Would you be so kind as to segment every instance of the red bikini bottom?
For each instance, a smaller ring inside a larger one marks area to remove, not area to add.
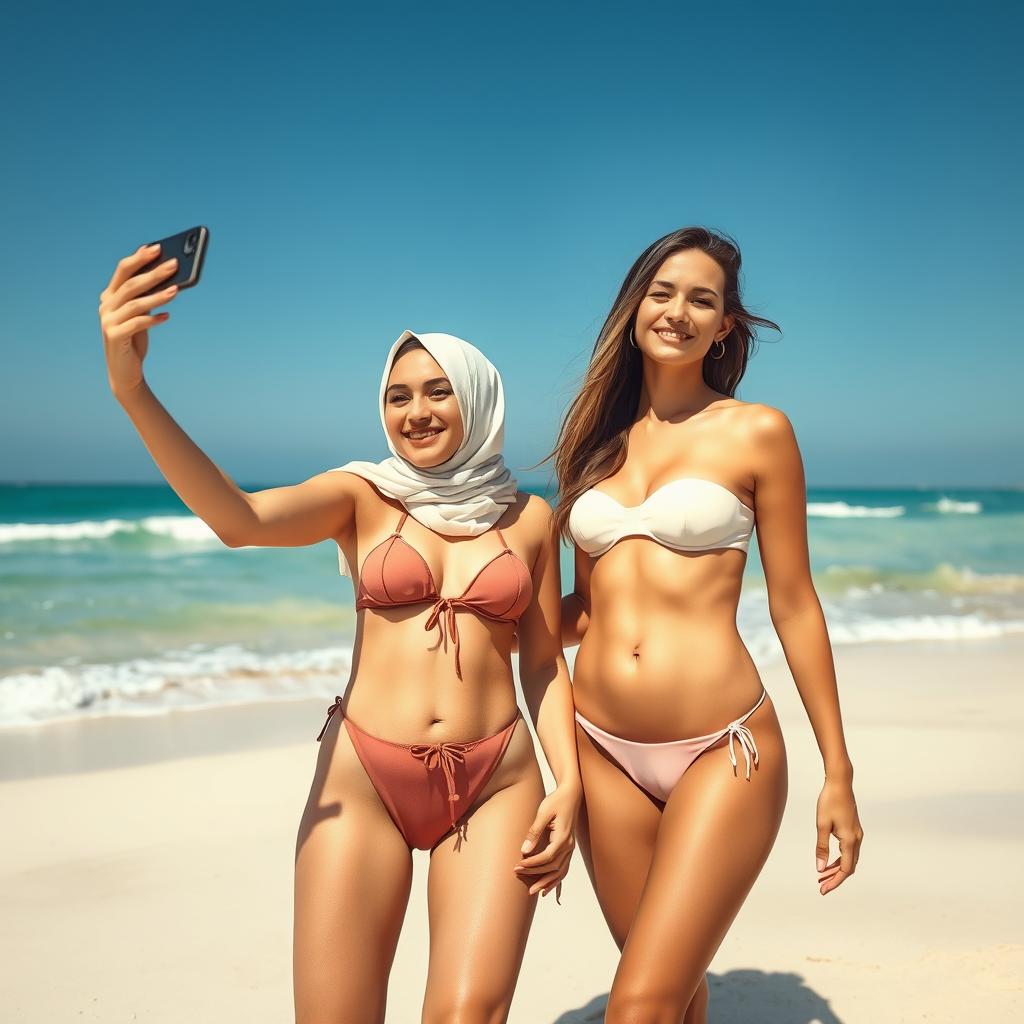
[[[479,795],[502,758],[521,715],[518,709],[513,720],[496,734],[475,741],[428,744],[399,744],[373,736],[360,728],[345,714],[342,718],[361,764],[392,819],[410,848],[430,850],[453,829],[458,829],[461,843],[466,822],[458,823]],[[326,722],[316,740],[321,740],[334,713],[341,708],[342,698],[336,695],[335,701],[328,709]],[[456,816],[456,803],[462,804],[463,814]]]

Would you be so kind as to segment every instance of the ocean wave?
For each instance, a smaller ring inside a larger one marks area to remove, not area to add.
[[[0,543],[14,543],[53,540],[88,540],[105,539],[117,533],[136,529],[136,524],[122,519],[110,519],[101,521],[86,521],[67,523],[22,523],[0,524]]]
[[[52,666],[0,677],[0,726],[32,725],[69,717],[117,714],[158,714],[173,710],[330,695],[338,692],[339,680],[346,680],[351,664],[351,647],[335,647],[262,654],[234,645],[211,648],[193,647],[118,663]]]
[[[943,496],[937,502],[923,507],[945,514],[980,514],[983,510],[982,502],[977,501],[960,501]]]
[[[833,594],[846,593],[854,597],[861,593],[902,592],[929,592],[958,595],[1011,595],[1024,594],[1024,576],[1015,574],[987,574],[943,563],[927,571],[917,573],[909,572],[885,571],[869,566],[830,566],[824,570],[814,572],[815,583],[823,592]]]
[[[212,541],[222,543],[214,531],[201,518],[194,516],[147,516],[140,520],[138,526],[139,530],[158,536],[167,537],[180,541]]]
[[[905,616],[888,619],[870,618],[861,621],[829,622],[829,634],[833,644],[853,644],[883,642],[973,640],[996,638],[1024,633],[1024,621],[995,621],[976,615],[935,615],[931,616]]]
[[[0,524],[0,544],[8,544],[47,541],[82,541],[105,540],[121,534],[150,536],[169,539],[180,542],[222,544],[220,540],[205,522],[196,516],[180,516],[165,515],[144,517],[136,521],[118,518],[61,523],[40,523],[36,522]]]
[[[857,505],[851,505],[844,501],[832,502],[807,502],[807,513],[808,517],[825,518],[895,518],[905,515],[906,510],[904,506],[876,507]]]
[[[950,614],[878,616],[867,615],[859,617],[850,616],[841,609],[826,608],[829,638],[834,647],[864,644],[916,642],[937,643],[961,641],[991,640],[1024,634],[1024,620],[995,620],[979,614],[962,615]],[[764,669],[784,658],[784,652],[775,629],[758,614],[740,622],[743,640],[755,663]]]

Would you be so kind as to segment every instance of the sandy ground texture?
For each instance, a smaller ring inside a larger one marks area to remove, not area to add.
[[[6,1022],[281,1022],[292,1019],[290,980],[291,877],[295,832],[314,764],[324,701],[171,714],[147,719],[106,719],[0,732],[0,908],[0,1019]],[[1024,640],[897,644],[837,648],[843,705],[865,838],[859,872],[834,894],[819,896],[814,872],[814,807],[821,780],[820,760],[794,685],[781,663],[763,672],[786,732],[790,767],[790,799],[776,848],[710,969],[714,1024],[876,1024],[978,1020],[991,1024],[1024,1020],[1024,932],[1019,865],[1024,862],[1024,771],[1022,767]],[[513,1024],[573,1024],[600,1020],[617,956],[578,858],[556,906],[551,896],[540,903],[510,1018]],[[390,987],[388,1022],[418,1022],[426,965],[425,854],[418,854],[411,901]]]

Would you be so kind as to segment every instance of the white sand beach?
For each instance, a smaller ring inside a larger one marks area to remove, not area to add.
[[[324,702],[315,701],[72,722],[0,732],[0,810],[4,839],[0,852],[1,959],[0,1018],[6,1022],[281,1022],[291,1019],[290,958],[292,856],[295,831],[311,777]],[[1024,638],[836,647],[843,711],[856,771],[855,787],[866,835],[858,873],[835,893],[819,896],[814,867],[814,806],[821,779],[820,760],[797,694],[783,663],[764,670],[764,681],[779,710],[788,745],[791,795],[779,839],[765,870],[711,967],[711,1021],[771,1024],[877,1024],[976,1020],[996,1024],[1024,1019],[1024,933],[1019,865],[1024,859],[1024,778],[1019,755],[1024,709],[1020,686]],[[551,896],[540,903],[510,1019],[515,1024],[569,1024],[599,1020],[617,958],[580,861],[576,859],[558,907]],[[416,879],[391,982],[388,1021],[417,1022],[426,966],[425,855],[417,855]]]

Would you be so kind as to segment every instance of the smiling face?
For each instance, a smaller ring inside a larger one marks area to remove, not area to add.
[[[394,361],[388,381],[384,399],[384,417],[387,431],[396,452],[408,462],[420,468],[432,468],[443,464],[458,451],[464,438],[464,426],[460,410],[450,382],[439,365],[423,347],[414,347],[406,351]]]
[[[674,253],[660,265],[637,310],[634,331],[636,345],[644,355],[660,363],[685,363],[702,361],[715,342],[725,338],[733,328],[734,316],[724,314],[725,273],[717,261],[699,249],[686,249]],[[722,346],[716,346],[714,356]]]

